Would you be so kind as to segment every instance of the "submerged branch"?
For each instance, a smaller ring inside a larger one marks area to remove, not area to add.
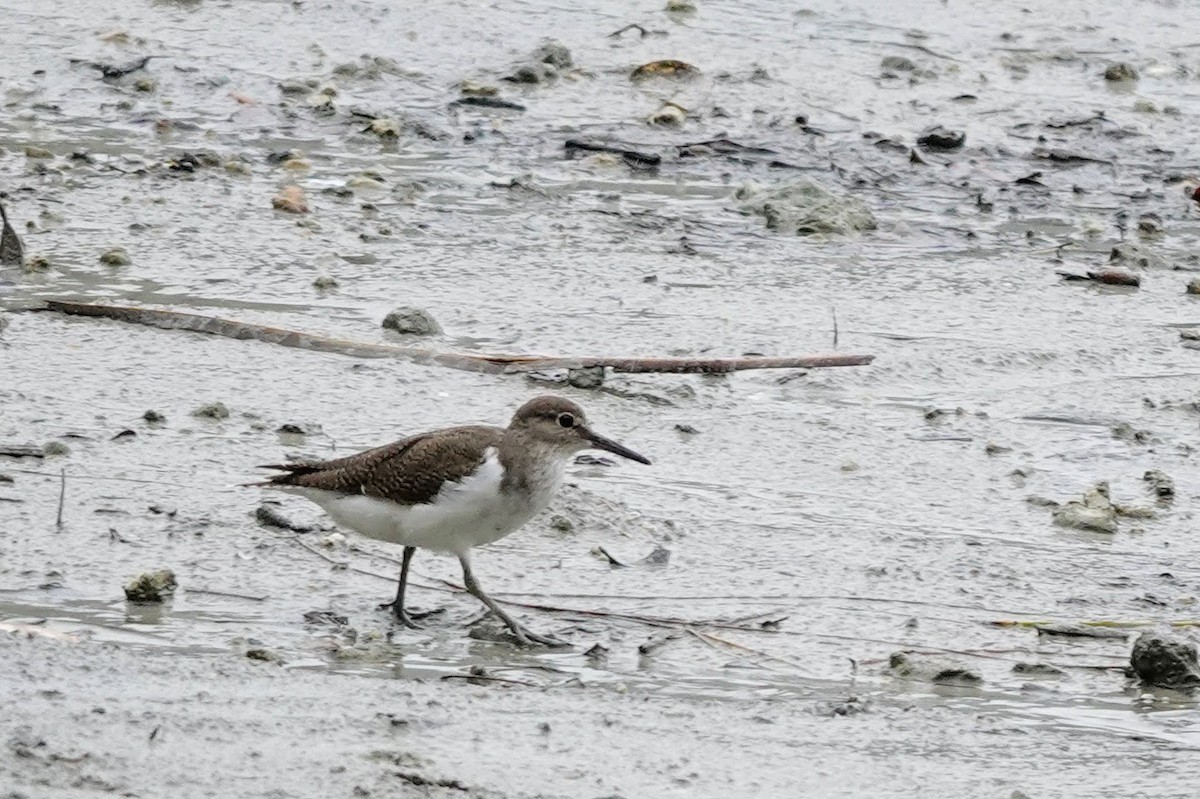
[[[234,320],[170,310],[49,300],[45,310],[72,315],[100,317],[165,329],[197,332],[237,339],[248,339],[294,348],[334,353],[359,358],[404,358],[416,363],[437,365],[464,370],[500,374],[540,369],[605,367],[623,373],[720,373],[756,369],[799,368],[804,369],[866,365],[871,363],[875,356],[834,354],[790,357],[682,358],[678,357],[584,357],[575,358],[526,355],[450,353],[421,348],[345,340]]]

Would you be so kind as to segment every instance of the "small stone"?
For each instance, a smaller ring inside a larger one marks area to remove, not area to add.
[[[498,94],[500,90],[496,86],[475,81],[465,79],[459,83],[459,90],[463,95],[479,97],[492,97]]]
[[[1187,285],[1185,290],[1188,295],[1200,295],[1200,278],[1193,278]]]
[[[673,102],[668,101],[647,117],[647,121],[651,124],[663,127],[681,127],[687,119],[688,111],[683,107]]]
[[[1131,665],[1134,672],[1142,681],[1150,685],[1167,688],[1192,688],[1200,686],[1200,664],[1198,660],[1196,645],[1192,642],[1146,630],[1136,639],[1131,654]]]
[[[573,58],[568,48],[559,42],[549,41],[540,46],[532,55],[537,62],[548,64],[559,70],[573,66]]]
[[[665,9],[668,13],[683,14],[688,14],[696,12],[697,7],[692,0],[667,0]]]
[[[273,208],[284,212],[296,214],[307,214],[309,210],[303,190],[297,185],[288,185],[279,191],[272,201]]]
[[[694,435],[699,434],[700,431],[695,427],[689,424],[683,423],[678,423],[673,426],[675,431],[688,435]]]
[[[174,593],[177,587],[177,583],[174,573],[167,568],[154,571],[146,572],[132,579],[124,588],[126,599],[131,602],[140,603],[161,603],[168,596]]]
[[[990,456],[994,456],[1004,454],[1012,451],[1012,448],[991,442],[988,442],[985,446],[985,453]]]
[[[305,101],[306,105],[318,116],[331,116],[336,114],[336,106],[334,100],[336,95],[336,91],[329,87],[325,88],[307,97]]]
[[[557,70],[548,63],[537,62],[518,66],[505,80],[517,83],[530,84],[535,84],[548,81],[557,76]]]
[[[1109,498],[1109,488],[1107,482],[1102,482],[1085,492],[1081,500],[1072,500],[1052,510],[1052,518],[1055,524],[1070,528],[1091,530],[1106,533],[1115,533],[1117,529],[1117,511]]]
[[[44,443],[42,450],[44,456],[64,456],[70,453],[70,448],[64,443],[60,441],[52,441]]]
[[[218,401],[212,403],[206,404],[199,407],[192,411],[193,416],[199,418],[206,418],[216,420],[223,420],[228,418],[230,413],[227,407],[224,403]]]
[[[1126,62],[1115,62],[1107,66],[1104,75],[1105,80],[1112,82],[1135,81],[1139,78],[1139,74],[1135,67]]]
[[[1162,219],[1158,214],[1151,212],[1147,212],[1139,216],[1137,228],[1140,233],[1146,235],[1152,235],[1161,234],[1164,230],[1164,225]]]
[[[281,657],[265,648],[258,647],[256,648],[251,648],[246,651],[246,656],[248,659],[265,662],[281,664],[283,661]]]
[[[603,385],[605,378],[605,367],[601,366],[596,367],[574,368],[568,370],[567,382],[571,386],[582,389],[596,389]]]
[[[154,424],[160,424],[166,421],[165,415],[158,411],[152,409],[146,411],[142,417],[147,423]]]
[[[383,327],[402,334],[422,336],[436,335],[442,332],[442,328],[432,315],[422,309],[407,306],[395,309],[386,316],[382,323]]]
[[[345,535],[339,532],[335,532],[320,538],[320,545],[327,548],[339,548],[344,547],[347,539]]]
[[[839,468],[842,473],[852,473],[860,471],[861,467],[856,461],[849,460],[842,463]]]
[[[136,91],[144,93],[152,93],[156,91],[158,87],[158,83],[156,79],[147,76],[143,76],[135,80],[134,87]]]
[[[123,248],[117,247],[108,250],[101,254],[99,259],[102,264],[109,266],[125,266],[131,264],[131,259],[127,252]]]
[[[1137,99],[1133,105],[1133,110],[1138,113],[1154,114],[1159,112],[1158,107],[1151,101],[1143,99]]]
[[[328,291],[338,288],[340,284],[335,277],[328,275],[318,275],[312,282],[313,287],[319,290]]]
[[[46,256],[40,254],[31,256],[26,260],[24,268],[26,272],[33,273],[40,273],[48,271],[51,267],[51,260]]]
[[[574,531],[574,524],[567,517],[560,515],[553,515],[550,520],[550,525],[552,529],[562,533],[568,533]]]
[[[916,654],[909,652],[897,652],[890,656],[889,667],[892,673],[899,677],[945,685],[978,686],[984,681],[979,674],[950,660]]]
[[[689,79],[699,76],[700,72],[696,67],[686,62],[674,59],[665,59],[644,64],[633,70],[630,76],[631,80],[638,81],[654,78]]]
[[[308,95],[314,87],[305,82],[297,80],[286,80],[280,82],[277,86],[282,94],[292,96]]]
[[[1157,496],[1164,499],[1173,497],[1175,494],[1175,485],[1173,479],[1163,471],[1156,469],[1152,469],[1145,472],[1143,476],[1143,480],[1148,483],[1151,488]]]
[[[346,187],[354,191],[378,192],[382,192],[388,189],[387,183],[380,177],[374,174],[368,173],[367,174],[357,175],[350,178],[346,181]]]
[[[917,143],[926,149],[939,150],[951,150],[960,148],[965,144],[966,136],[965,132],[948,129],[942,126],[937,126],[927,130],[917,138]]]
[[[54,153],[45,148],[31,145],[30,146],[26,146],[24,152],[27,158],[40,160],[51,159],[54,157]]]
[[[1112,428],[1112,434],[1114,438],[1138,444],[1145,444],[1153,441],[1153,433],[1149,430],[1134,428],[1129,422],[1123,422]]]
[[[1060,677],[1065,676],[1065,672],[1059,668],[1048,664],[1038,663],[1018,662],[1012,668],[1013,673],[1029,676],[1042,677]]]
[[[398,137],[401,131],[401,127],[399,122],[392,118],[377,118],[372,120],[369,128],[370,132],[381,138],[388,139],[394,139]]]
[[[896,72],[911,72],[916,70],[917,66],[913,61],[905,57],[893,55],[889,55],[882,58],[880,65],[881,69],[885,71]]]

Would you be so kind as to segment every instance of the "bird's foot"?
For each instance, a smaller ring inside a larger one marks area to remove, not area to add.
[[[424,626],[417,621],[445,612],[445,608],[436,608],[428,610],[406,610],[401,607],[397,607],[395,601],[378,605],[379,610],[390,610],[395,620],[405,627],[411,629],[423,629]]]
[[[518,624],[514,624],[509,627],[519,645],[526,646],[540,645],[553,648],[569,648],[570,644],[552,636],[538,634],[527,629]]]

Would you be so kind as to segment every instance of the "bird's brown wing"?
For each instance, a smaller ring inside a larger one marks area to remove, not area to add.
[[[475,471],[485,458],[488,448],[498,446],[505,432],[500,428],[480,426],[454,428],[418,435],[354,455],[329,461],[267,466],[288,472],[272,476],[264,485],[311,488],[383,498],[405,505],[429,503],[447,482],[458,482]]]

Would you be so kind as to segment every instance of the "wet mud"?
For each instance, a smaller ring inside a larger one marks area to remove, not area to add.
[[[1200,443],[1198,252],[1200,13],[1184,4],[773,4],[462,4],[415,10],[385,3],[208,3],[120,0],[82,11],[72,2],[15,3],[0,31],[0,200],[23,243],[22,264],[0,264],[0,780],[6,795],[539,796],[1193,796],[1200,718],[1190,689],[1151,687],[1128,670],[1136,637],[1162,631],[1185,653],[1200,621],[1195,452]],[[450,558],[418,554],[410,597],[420,608],[446,607],[421,631],[395,629],[375,605],[392,597],[400,552],[338,530],[312,506],[245,488],[261,463],[350,452],[434,426],[503,422],[524,399],[550,389],[577,399],[603,431],[654,458],[653,468],[585,458],[545,515],[474,556],[478,578],[531,627],[571,642],[571,650],[521,650],[493,637]],[[697,375],[485,374],[38,312],[47,298],[161,307],[371,343],[406,343],[471,353],[703,357],[873,353],[870,367]],[[126,601],[131,580],[169,568],[177,587],[152,602]]]

